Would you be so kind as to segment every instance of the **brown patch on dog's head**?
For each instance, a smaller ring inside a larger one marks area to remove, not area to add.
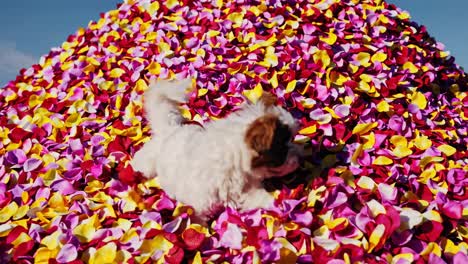
[[[267,92],[263,92],[263,93],[259,100],[262,103],[267,107],[270,107],[276,105],[277,99],[272,93]]]
[[[277,167],[283,164],[286,160],[289,148],[288,144],[291,140],[292,135],[289,127],[281,123],[277,117],[273,115],[266,115],[255,120],[248,129],[245,136],[245,141],[249,148],[256,152],[257,155],[252,159],[252,167],[256,168],[264,166],[273,167]]]

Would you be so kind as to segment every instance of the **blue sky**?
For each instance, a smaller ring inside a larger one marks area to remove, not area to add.
[[[118,3],[123,2],[123,0],[3,0],[0,6],[0,88],[10,80],[14,79],[20,68],[29,66],[37,62],[42,55],[47,54],[51,48],[60,46],[66,39],[70,35],[76,32],[79,27],[87,27],[89,21],[94,20],[98,20],[100,14],[109,10],[115,9]]]
[[[6,0],[1,4],[0,13],[0,87],[10,80],[14,79],[20,68],[29,66],[38,61],[39,57],[46,53],[53,47],[60,46],[62,42],[66,40],[67,36],[74,33],[80,27],[86,27],[89,21],[99,19],[99,13],[114,9],[121,0]],[[468,70],[468,16],[466,12],[468,8],[468,0],[387,0],[387,2],[393,3],[402,8],[409,11],[414,21],[426,25],[430,34],[446,45],[446,49],[456,58],[456,62]]]
[[[413,21],[426,26],[428,31],[431,36],[435,37],[436,40],[445,44],[446,50],[450,51],[451,55],[455,57],[455,62],[461,66],[468,72],[468,16],[467,12],[468,8],[468,0],[385,0],[389,3],[392,3],[405,10],[409,11]]]

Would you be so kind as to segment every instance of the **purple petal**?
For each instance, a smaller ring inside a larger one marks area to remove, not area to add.
[[[179,228],[182,222],[182,217],[177,217],[177,218],[163,225],[163,230],[170,233],[175,233]]]
[[[6,160],[12,165],[23,164],[27,159],[25,152],[21,149],[14,149],[16,150],[9,151],[6,156]]]
[[[76,191],[72,184],[69,182],[65,180],[60,180],[54,182],[51,187],[52,190],[60,192],[63,195],[68,195],[73,193]]]
[[[23,166],[25,172],[30,172],[38,168],[42,163],[42,161],[38,159],[32,158],[31,158],[27,160],[26,161]]]
[[[346,105],[339,105],[334,109],[336,114],[337,115],[342,118],[343,117],[345,117],[349,115],[350,111],[350,106]]]
[[[77,255],[77,250],[74,246],[70,244],[65,244],[67,245],[64,245],[58,254],[56,260],[60,263],[65,263],[70,262],[76,259],[78,254]]]

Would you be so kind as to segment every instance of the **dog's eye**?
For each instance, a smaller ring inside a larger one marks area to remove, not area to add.
[[[285,128],[287,129],[280,129],[277,134],[277,139],[279,143],[286,143],[292,140],[292,134],[290,130],[289,132],[289,129]]]

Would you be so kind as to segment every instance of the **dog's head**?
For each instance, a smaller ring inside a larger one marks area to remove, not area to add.
[[[272,94],[265,94],[257,104],[262,104],[265,110],[263,115],[255,119],[249,126],[245,134],[245,141],[247,145],[253,152],[251,163],[251,168],[265,178],[276,176],[283,176],[297,169],[299,162],[299,157],[300,153],[298,146],[293,143],[293,139],[297,131],[297,124],[291,114],[282,108],[275,105],[276,99]]]

